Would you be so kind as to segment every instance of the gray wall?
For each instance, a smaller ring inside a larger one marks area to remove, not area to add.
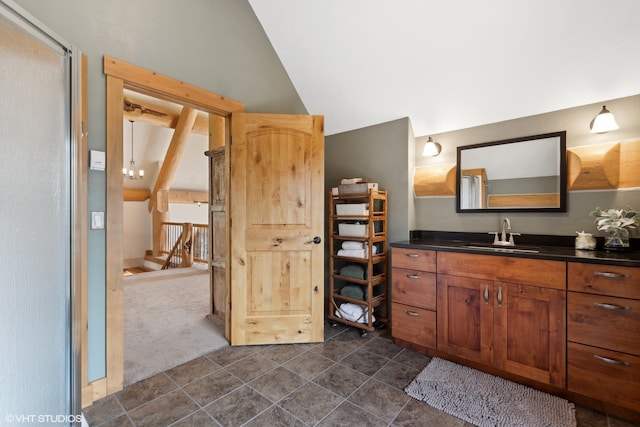
[[[640,95],[630,97],[603,101],[599,103],[497,123],[434,135],[433,139],[442,145],[442,155],[432,158],[423,158],[420,153],[428,136],[418,138],[416,142],[416,165],[456,164],[456,147],[471,144],[567,130],[567,148],[609,142],[619,141],[640,137]],[[438,197],[416,198],[416,229],[428,230],[485,232],[498,230],[502,217],[510,217],[514,232],[534,234],[571,235],[582,230],[600,235],[588,214],[597,207],[608,208],[623,208],[629,206],[640,210],[640,189],[595,191],[570,191],[567,196],[567,213],[455,213],[455,197]],[[604,103],[615,116],[621,129],[604,134],[591,134],[588,124],[601,109]]]
[[[408,239],[411,215],[409,210],[410,186],[408,170],[409,148],[414,146],[409,119],[404,118],[398,120],[325,137],[325,186],[327,190],[340,184],[341,178],[366,177],[379,184],[379,189],[388,191],[389,241]]]
[[[190,0],[185,2],[172,0],[58,0],[54,1],[32,0],[17,0],[17,3],[66,40],[81,49],[88,57],[88,77],[89,149],[105,150],[106,101],[102,59],[105,54],[245,103],[247,112],[288,113],[307,113],[248,2],[244,0]],[[90,230],[88,235],[89,255],[89,379],[94,380],[105,376],[105,231]],[[89,176],[88,211],[105,211],[105,173],[90,171]]]

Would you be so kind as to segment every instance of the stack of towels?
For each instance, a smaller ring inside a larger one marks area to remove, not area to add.
[[[368,246],[366,242],[348,241],[344,241],[342,244],[342,248],[337,253],[338,256],[350,257],[359,258],[368,258]],[[374,244],[372,247],[372,254],[377,254],[377,248]]]

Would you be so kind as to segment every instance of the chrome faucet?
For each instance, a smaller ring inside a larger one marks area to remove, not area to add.
[[[507,217],[502,220],[502,227],[501,232],[491,232],[488,234],[494,234],[494,240],[493,245],[506,246],[515,246],[513,235],[520,235],[520,233],[515,233],[511,232],[511,226],[510,221]],[[507,233],[510,235],[507,241]]]
[[[511,231],[511,226],[510,221],[508,218],[504,218],[502,221],[501,240],[501,241],[506,242],[506,234],[507,230]]]

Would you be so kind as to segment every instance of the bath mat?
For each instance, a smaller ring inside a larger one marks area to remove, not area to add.
[[[516,383],[438,358],[434,358],[404,391],[411,397],[424,402],[451,415],[481,427],[496,426],[513,427],[517,426],[528,427],[576,427],[575,406],[566,400]]]

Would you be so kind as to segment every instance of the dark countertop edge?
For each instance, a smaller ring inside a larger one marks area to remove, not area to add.
[[[554,236],[542,235],[516,236],[516,248],[528,248],[534,246],[540,253],[504,252],[470,248],[465,245],[474,244],[490,244],[493,237],[483,233],[439,232],[411,232],[411,240],[391,242],[390,247],[396,247],[418,249],[425,249],[450,252],[459,252],[490,255],[575,262],[636,267],[640,267],[640,253],[637,249],[638,240],[633,238],[632,247],[637,250],[627,252],[616,252],[601,250],[576,250],[574,246],[575,236]],[[601,248],[603,242],[599,241],[597,247]]]

